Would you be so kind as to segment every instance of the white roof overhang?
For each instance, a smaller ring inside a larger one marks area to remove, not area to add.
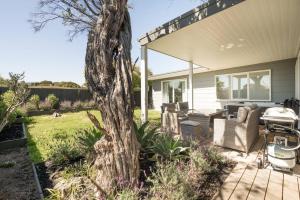
[[[190,61],[197,65],[206,67],[210,70],[216,70],[242,66],[279,60],[297,57],[300,44],[300,0],[213,0],[181,16],[146,34],[140,40],[140,45],[146,45],[149,49],[186,61]]]

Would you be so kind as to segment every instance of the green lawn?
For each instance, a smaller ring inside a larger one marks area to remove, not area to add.
[[[48,160],[48,155],[50,144],[54,142],[57,136],[63,135],[67,138],[73,138],[76,133],[78,129],[88,128],[93,126],[87,116],[85,111],[80,112],[72,113],[65,113],[60,117],[54,118],[50,115],[44,115],[40,116],[30,117],[30,121],[27,125],[28,133],[28,145],[31,159],[36,163]],[[157,124],[160,120],[160,113],[151,109],[149,112],[149,120]],[[139,118],[140,114],[140,110],[136,109],[134,114],[136,122]],[[93,114],[96,115],[99,120],[101,119],[99,111],[92,111]]]

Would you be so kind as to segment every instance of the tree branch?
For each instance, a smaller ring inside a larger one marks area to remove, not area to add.
[[[88,0],[83,0],[85,4],[91,13],[92,13],[97,16],[100,14],[95,11],[94,10],[89,4],[87,1]]]

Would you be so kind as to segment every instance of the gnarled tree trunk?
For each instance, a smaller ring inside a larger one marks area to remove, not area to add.
[[[95,144],[95,148],[97,155],[95,163],[97,170],[97,175],[96,182],[101,188],[99,192],[105,193],[112,191],[114,186],[120,181],[130,184],[134,184],[138,181],[139,175],[139,163],[138,159],[139,153],[139,145],[134,132],[133,119],[133,97],[131,56],[130,52],[131,48],[131,32],[130,17],[127,8],[127,0],[104,0],[102,10],[99,16],[96,27],[89,33],[86,55],[86,59],[85,74],[88,87],[97,103],[99,107],[102,117],[104,129],[107,134]]]

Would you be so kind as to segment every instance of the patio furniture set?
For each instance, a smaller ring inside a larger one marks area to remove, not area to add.
[[[248,153],[252,145],[257,138],[258,134],[259,117],[260,113],[260,108],[255,105],[240,107],[235,118],[232,113],[228,113],[228,109],[206,110],[190,110],[187,102],[174,104],[174,103],[163,104],[161,108],[162,110],[161,118],[162,122],[162,130],[172,134],[179,134],[184,139],[200,139],[201,136],[210,136],[213,132],[214,144],[216,145],[238,150],[243,151]]]
[[[201,112],[193,109],[189,109],[188,101],[181,103],[164,103],[161,107],[161,118],[162,130],[168,133],[175,135],[180,135],[184,139],[192,138],[193,139],[200,139],[200,135],[203,134],[207,135],[212,127],[213,119],[217,117],[223,117],[225,110],[222,109],[218,110],[201,110]]]
[[[162,130],[168,133],[179,135],[185,140],[192,139],[201,140],[203,136],[213,136],[213,144],[219,146],[244,152],[248,154],[255,143],[259,135],[259,128],[261,124],[265,125],[264,131],[261,132],[264,136],[263,158],[258,160],[258,167],[265,167],[269,164],[274,168],[287,171],[291,171],[295,166],[298,160],[299,155],[298,150],[300,146],[300,132],[296,130],[297,126],[299,109],[294,104],[281,106],[278,105],[271,108],[264,107],[264,108],[259,107],[255,104],[245,105],[238,105],[233,109],[226,105],[224,109],[212,110],[199,110],[189,109],[188,103],[173,103],[163,104],[161,108],[162,112],[161,116],[162,124]],[[291,143],[291,138],[294,138]],[[273,136],[271,139],[269,135]]]

